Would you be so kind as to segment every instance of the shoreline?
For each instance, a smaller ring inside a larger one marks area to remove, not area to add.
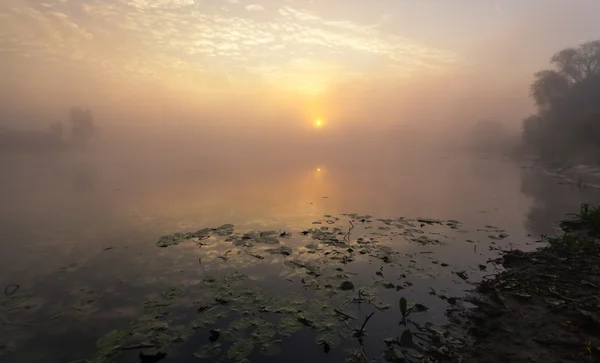
[[[477,284],[475,290],[465,301],[474,305],[471,309],[459,306],[450,307],[447,313],[452,322],[450,326],[464,331],[470,337],[466,343],[451,347],[452,362],[496,362],[580,362],[600,362],[600,246],[598,242],[600,228],[600,210],[584,205],[575,219],[564,221],[560,224],[564,235],[546,238],[547,245],[530,252],[515,250],[504,251],[503,255],[491,262],[504,268],[502,272]]]

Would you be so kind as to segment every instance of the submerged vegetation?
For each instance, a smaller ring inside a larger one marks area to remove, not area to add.
[[[454,238],[445,233],[463,235],[459,221],[445,221],[425,218],[409,219],[404,218],[376,219],[368,215],[349,214],[338,217],[327,215],[313,223],[311,228],[289,231],[238,231],[230,224],[188,232],[179,232],[159,237],[156,247],[198,252],[201,257],[188,256],[196,259],[205,272],[191,282],[174,284],[139,304],[133,321],[110,326],[96,341],[94,353],[72,362],[96,363],[129,361],[158,362],[167,357],[183,361],[240,362],[259,361],[265,357],[290,354],[297,348],[297,338],[310,339],[319,352],[352,362],[378,361],[399,362],[450,361],[451,354],[446,345],[463,343],[461,339],[429,321],[427,314],[430,310],[442,312],[446,297],[432,289],[425,301],[411,293],[414,284],[440,276],[450,279],[454,276],[446,264],[424,249],[444,246]],[[27,308],[28,295],[15,294],[0,301],[0,316],[16,306]],[[2,354],[12,355],[14,350],[25,344],[23,340],[4,342]],[[398,251],[391,242],[400,239],[414,245],[414,251]],[[71,313],[53,315],[56,323],[65,322]],[[274,271],[265,277],[255,275],[254,268]],[[487,236],[491,231],[485,228],[480,235],[493,244],[497,242]],[[384,331],[390,334],[386,339],[378,336],[385,320]],[[67,275],[72,269],[60,269]],[[466,284],[462,279],[455,283]]]
[[[177,232],[158,238],[156,245],[163,252],[185,252],[183,258],[197,259],[202,271],[183,281],[168,280],[173,285],[154,292],[150,298],[139,303],[132,319],[111,325],[95,341],[94,352],[71,362],[100,363],[138,361],[146,363],[172,359],[183,362],[250,362],[288,359],[300,350],[316,359],[352,362],[447,362],[550,361],[557,356],[564,362],[594,361],[600,352],[598,334],[600,303],[597,290],[600,286],[600,250],[597,244],[598,209],[584,204],[576,217],[562,223],[564,234],[545,238],[546,246],[529,253],[510,249],[510,238],[504,230],[489,224],[477,230],[481,240],[463,239],[462,223],[424,218],[409,219],[403,218],[377,219],[367,215],[348,214],[337,217],[327,215],[313,223],[311,228],[288,231],[266,230],[239,231],[231,224],[188,232]],[[31,322],[19,314],[41,307],[30,293],[15,285],[6,287],[5,298],[0,300],[0,327],[25,330]],[[451,248],[477,248],[485,239],[487,248],[501,255],[469,270],[455,269],[434,252],[452,243]],[[0,343],[0,355],[13,356],[23,343],[16,334]],[[442,280],[451,281],[465,290],[479,281],[474,292],[465,296],[452,289],[429,285]],[[58,324],[66,317],[58,313],[51,318]],[[399,238],[406,241],[403,250],[397,250]],[[416,285],[426,293],[414,293]],[[328,354],[327,359],[314,354]]]

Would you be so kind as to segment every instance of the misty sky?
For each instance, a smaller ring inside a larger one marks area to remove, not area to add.
[[[0,0],[0,105],[5,110],[21,108],[53,113],[75,104],[88,105],[100,113],[157,118],[176,111],[181,117],[193,117],[196,112],[229,115],[232,103],[241,109],[254,110],[253,114],[277,118],[294,110],[294,117],[301,119],[330,118],[364,119],[377,114],[379,119],[391,121],[400,115],[405,118],[483,117],[487,113],[498,113],[499,119],[525,115],[531,104],[527,99],[527,86],[534,71],[547,66],[547,60],[556,50],[600,37],[600,1],[594,0],[418,0],[81,0]]]

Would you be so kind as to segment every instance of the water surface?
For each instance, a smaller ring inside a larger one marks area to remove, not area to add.
[[[202,157],[170,158],[149,162],[134,156],[114,157],[89,153],[77,155],[2,155],[0,226],[4,252],[0,256],[0,284],[18,284],[18,294],[31,295],[28,309],[4,310],[0,331],[1,343],[13,352],[0,357],[1,362],[63,362],[95,355],[97,339],[113,329],[124,327],[140,318],[140,306],[172,287],[183,287],[186,292],[176,306],[180,306],[180,318],[199,308],[206,276],[227,276],[235,271],[249,275],[248,285],[282,297],[297,293],[313,298],[305,272],[283,263],[294,258],[325,259],[324,265],[332,271],[339,267],[356,286],[392,283],[400,289],[381,289],[381,303],[393,306],[388,310],[353,304],[346,310],[362,321],[369,312],[375,312],[365,344],[370,356],[379,356],[384,337],[399,335],[397,301],[401,297],[427,305],[430,309],[414,319],[444,324],[446,301],[438,296],[463,296],[471,283],[494,271],[478,267],[494,256],[497,248],[536,248],[540,235],[555,232],[555,222],[582,203],[599,200],[597,191],[565,185],[528,163],[497,157],[460,152],[373,158],[359,154],[354,158],[307,158],[290,164],[268,159],[254,162],[207,162]],[[293,248],[292,256],[264,255],[264,246],[257,250],[264,260],[241,252],[223,239],[211,237],[208,246],[200,246],[194,241],[162,249],[155,245],[159,237],[175,232],[186,232],[233,223],[237,234],[255,230],[291,233],[291,237],[279,238],[280,244]],[[305,246],[315,241],[300,232],[320,227],[338,228],[342,237],[355,245],[359,238],[375,238],[398,253],[398,259],[391,266],[379,257],[359,256],[350,263],[328,261],[322,253],[306,253]],[[284,342],[284,355],[272,361],[302,361],[308,359],[328,359],[309,331],[300,331]],[[191,353],[206,342],[207,327],[170,351],[164,361],[198,361]],[[437,243],[421,243],[406,235],[392,235],[386,220],[397,221],[400,216],[412,220],[415,229]],[[459,221],[459,225],[418,223],[418,218]],[[136,361],[136,351],[122,353],[116,361]],[[326,354],[342,357],[347,346],[343,344]],[[366,221],[346,213],[373,216]],[[466,282],[455,273],[463,271],[469,276]]]

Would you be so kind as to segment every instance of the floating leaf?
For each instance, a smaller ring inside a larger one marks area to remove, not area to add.
[[[197,317],[193,321],[192,326],[195,328],[210,327],[218,321],[223,318],[227,316],[227,312],[215,307],[216,308],[211,308],[203,311],[199,313]]]
[[[317,345],[321,345],[329,348],[325,348],[328,349],[337,347],[340,343],[341,342],[341,338],[336,334],[330,331],[322,331],[317,334],[315,341]]]
[[[418,303],[417,303],[415,304],[414,304],[411,310],[411,311],[418,312],[423,312],[428,310],[430,309],[426,306],[422,304]]]
[[[21,295],[13,295],[6,298],[0,299],[0,307],[5,308],[25,308],[30,307],[35,305],[36,304],[27,305],[27,303],[30,299],[32,295],[27,295],[23,294]]]
[[[221,352],[221,343],[216,342],[214,343],[206,344],[196,351],[195,350],[194,355],[198,358],[203,359],[212,358],[218,356]]]
[[[276,356],[281,354],[282,350],[280,344],[277,342],[272,342],[268,343],[263,343],[260,349],[260,353],[266,356]]]
[[[229,348],[227,352],[227,359],[234,359],[238,362],[246,358],[251,354],[255,344],[251,341],[246,339],[241,339],[234,342]]]
[[[266,252],[272,254],[278,254],[286,256],[288,256],[292,254],[292,250],[290,247],[284,246],[280,246],[279,248],[273,249],[267,249]]]
[[[345,291],[349,290],[353,290],[355,286],[354,285],[351,281],[348,280],[341,283],[339,287],[340,289]]]
[[[121,345],[121,341],[128,335],[128,332],[121,330],[116,329],[111,331],[99,339],[97,340],[96,344],[97,348],[102,349],[118,347]]]
[[[388,282],[387,283],[383,283],[381,284],[383,288],[391,289],[395,288],[395,284]]]
[[[161,297],[167,300],[172,300],[178,296],[182,294],[183,294],[184,290],[183,288],[176,287],[172,287],[162,293],[161,292]]]
[[[222,236],[222,237],[231,235],[234,231],[234,225],[230,224],[225,224],[223,225],[218,227],[214,230],[214,234],[218,236]]]
[[[302,329],[303,325],[299,322],[297,318],[290,316],[286,316],[281,318],[278,325],[278,333],[284,337],[288,337],[292,335],[296,332]]]
[[[263,320],[263,323],[259,324],[251,335],[252,340],[258,343],[265,343],[275,336],[276,332],[272,325],[272,324]]]
[[[397,347],[395,346],[391,346],[393,347],[388,348],[385,354],[385,358],[387,362],[396,363],[405,363],[405,359],[404,355],[401,350]]]

